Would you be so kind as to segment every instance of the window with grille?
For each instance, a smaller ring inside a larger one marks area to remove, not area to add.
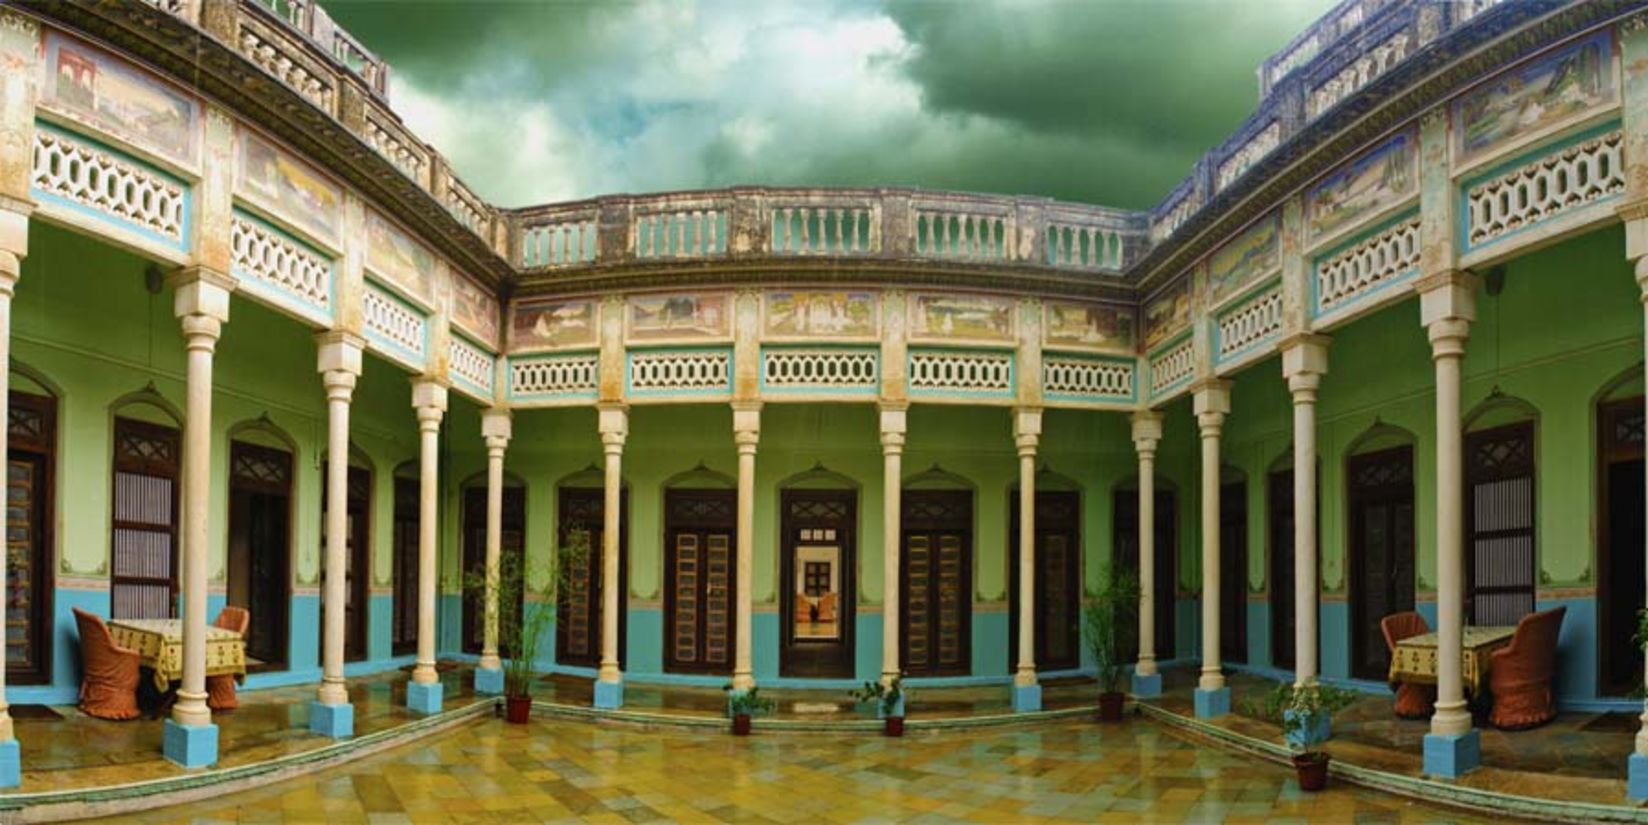
[[[1465,514],[1467,579],[1466,608],[1471,625],[1512,625],[1535,608],[1535,466],[1533,421],[1526,421],[1468,433],[1465,440],[1466,499]]]
[[[116,418],[113,468],[111,614],[113,618],[170,618],[176,614],[178,493],[181,455],[180,432],[175,428],[124,418]]]

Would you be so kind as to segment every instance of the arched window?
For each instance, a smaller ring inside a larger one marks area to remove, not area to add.
[[[1536,410],[1526,402],[1496,393],[1467,416],[1464,459],[1465,489],[1464,516],[1467,589],[1465,593],[1467,622],[1477,625],[1513,625],[1535,608],[1536,566]]]
[[[113,433],[113,491],[111,513],[111,618],[170,618],[177,614],[179,494],[182,455],[180,414],[152,387],[125,397],[114,404]]]

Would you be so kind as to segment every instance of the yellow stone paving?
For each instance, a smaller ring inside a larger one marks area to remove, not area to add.
[[[469,823],[584,822],[623,825],[653,822],[817,823],[1074,822],[1387,823],[1484,822],[1488,820],[1340,784],[1321,794],[1301,794],[1289,769],[1182,741],[1142,720],[1107,727],[1084,721],[1007,729],[913,735],[901,740],[869,735],[758,734],[747,739],[705,731],[654,730],[543,719],[521,727],[488,719],[324,773],[221,798],[107,821],[143,823]]]

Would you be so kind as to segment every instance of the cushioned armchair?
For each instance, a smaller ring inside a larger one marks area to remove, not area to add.
[[[233,675],[224,674],[208,676],[206,680],[208,706],[214,710],[231,710],[239,707]],[[233,606],[224,606],[214,621],[214,626],[234,631],[244,637],[249,627],[249,612],[244,608]]]
[[[1395,714],[1401,718],[1419,719],[1431,717],[1434,709],[1435,687],[1431,685],[1401,683],[1396,687]],[[1381,621],[1381,627],[1388,650],[1394,657],[1397,643],[1405,639],[1429,632],[1428,624],[1418,612],[1409,611],[1386,616]]]
[[[83,669],[83,678],[80,693],[80,709],[89,715],[103,719],[126,720],[138,717],[137,693],[140,677],[140,658],[138,652],[116,645],[103,618],[74,607],[80,641]]]
[[[1554,718],[1556,711],[1552,684],[1556,662],[1556,648],[1566,607],[1526,615],[1520,621],[1509,645],[1491,654],[1489,678],[1493,699],[1490,722],[1501,729],[1516,730],[1539,726]]]

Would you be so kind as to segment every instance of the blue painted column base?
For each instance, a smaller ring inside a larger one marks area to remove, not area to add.
[[[409,682],[407,687],[406,706],[410,709],[423,714],[433,714],[438,713],[442,710],[444,687],[440,682],[428,683]]]
[[[1627,795],[1630,802],[1637,803],[1648,801],[1648,755],[1633,753],[1628,760],[1628,774]],[[10,743],[15,749],[15,743]]]
[[[1229,714],[1231,703],[1231,696],[1229,687],[1221,687],[1213,690],[1196,689],[1194,693],[1194,712],[1196,718],[1207,719],[1223,716]]]
[[[611,682],[597,679],[594,684],[593,706],[597,709],[610,710],[621,708],[623,704],[624,687],[622,681]]]
[[[1132,677],[1131,693],[1137,698],[1155,698],[1160,696],[1162,692],[1162,678],[1160,673],[1145,675],[1133,672]]]
[[[1328,741],[1331,737],[1331,718],[1329,713],[1324,711],[1314,714],[1300,730],[1290,730],[1287,724],[1284,724],[1284,739],[1291,748],[1302,749]],[[1284,720],[1289,722],[1298,715],[1293,711],[1283,710]]]
[[[0,787],[18,787],[21,783],[21,771],[20,748],[18,741],[14,738],[0,743]]]
[[[353,723],[354,715],[352,705],[348,703],[336,704],[326,704],[315,700],[310,707],[310,722],[309,729],[313,732],[336,739],[351,737],[353,733]]]
[[[477,693],[498,695],[504,693],[504,676],[501,668],[477,668],[474,672],[474,688]]]
[[[205,768],[218,762],[218,726],[214,724],[196,725],[182,725],[169,718],[164,722],[163,739],[163,752],[166,758],[184,768]],[[16,742],[8,743],[15,747]]]
[[[1426,734],[1423,739],[1423,772],[1429,775],[1451,779],[1459,777],[1480,765],[1480,732],[1473,729],[1462,734],[1452,735]]]
[[[1036,712],[1042,710],[1042,690],[1039,684],[1013,685],[1012,708],[1015,713]]]
[[[875,703],[877,719],[884,719],[890,716],[900,718],[905,717],[905,698],[902,692],[890,713],[885,710],[882,702],[878,701]]]

